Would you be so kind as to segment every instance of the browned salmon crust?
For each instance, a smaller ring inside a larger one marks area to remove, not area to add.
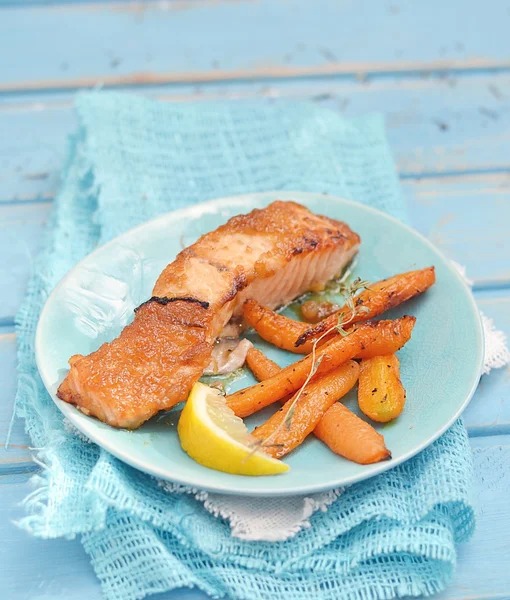
[[[138,308],[133,322],[124,329],[119,337],[87,356],[75,355],[69,361],[71,369],[56,393],[61,399],[74,404],[84,412],[117,427],[136,428],[160,410],[168,409],[184,399],[209,362],[214,342],[233,315],[239,315],[244,302],[249,296],[270,307],[282,305],[309,290],[322,288],[327,281],[338,276],[357,251],[360,239],[345,223],[313,214],[298,203],[277,201],[263,209],[257,209],[246,215],[236,216],[214,231],[203,236],[194,244],[180,253],[174,262],[165,268],[155,285],[152,298]]]

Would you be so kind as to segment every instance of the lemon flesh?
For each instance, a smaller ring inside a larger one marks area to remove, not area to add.
[[[254,476],[279,474],[289,470],[288,465],[267,455],[261,451],[253,451],[254,438],[250,435],[244,423],[227,405],[225,399],[217,390],[199,382],[193,386],[178,423],[178,430],[181,446],[189,456],[202,465],[212,469],[234,474]]]

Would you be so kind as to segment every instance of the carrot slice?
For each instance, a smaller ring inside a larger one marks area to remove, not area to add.
[[[334,453],[359,464],[371,464],[392,458],[385,444],[384,437],[369,424],[353,413],[341,403],[336,402],[325,413],[314,429],[314,435],[329,447]],[[256,378],[260,381],[271,377],[280,371],[280,367],[257,349],[253,348],[248,352],[247,361],[249,366]]]
[[[390,459],[392,453],[387,449],[383,436],[374,429],[371,425],[360,418],[338,401],[328,409],[314,430],[314,434],[322,441],[335,453],[359,464],[371,464]]]
[[[432,266],[424,269],[402,273],[375,283],[354,298],[355,307],[364,306],[366,310],[355,313],[350,321],[351,324],[371,319],[396,306],[424,292],[435,283],[435,270]],[[321,321],[314,327],[310,328],[296,340],[296,344],[298,348],[323,334],[337,324],[338,318],[336,313]],[[345,306],[338,310],[345,313],[348,319],[352,316],[349,307]]]
[[[328,409],[351,389],[357,381],[359,373],[359,365],[353,361],[348,361],[307,386],[302,392],[298,400],[294,403],[297,394],[262,425],[254,430],[252,435],[256,438],[267,443],[262,446],[264,451],[275,458],[281,458],[301,444],[304,440],[314,429]]]
[[[295,363],[288,366],[269,379],[239,391],[227,397],[227,403],[237,416],[246,417],[295,391],[301,387],[314,367],[312,355],[308,355]],[[377,340],[378,336],[389,337],[394,330],[401,331],[403,324],[410,320],[414,323],[415,317],[403,317],[399,319],[360,324],[346,337],[339,336],[317,349],[315,356],[315,366],[319,365],[314,376],[318,377],[345,363],[361,352],[367,350]]]

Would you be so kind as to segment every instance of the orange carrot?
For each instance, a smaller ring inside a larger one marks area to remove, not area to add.
[[[322,441],[335,453],[359,464],[371,464],[390,459],[391,455],[385,444],[384,437],[369,424],[361,419],[342,404],[338,402],[331,406],[314,429],[314,434]]]
[[[313,341],[331,329],[331,333],[323,338],[319,344],[323,344],[337,335],[334,329],[338,322],[338,313],[344,312],[346,319],[350,319],[350,310],[345,306],[313,327],[309,327],[306,323],[294,320],[277,313],[253,300],[247,300],[243,308],[244,316],[246,320],[264,340],[280,348],[294,353],[307,354],[311,352]],[[367,321],[423,292],[431,286],[435,280],[434,266],[424,269],[401,274],[373,284],[354,299],[355,303],[358,307],[365,306],[367,310],[357,312],[349,322],[349,327],[356,323]]]
[[[295,353],[305,353],[301,348],[296,348],[295,343],[297,339],[309,329],[309,325],[286,317],[262,305],[255,300],[249,299],[243,304],[243,315],[248,324],[253,327],[258,334],[265,340],[274,345],[285,350]]]
[[[434,266],[422,269],[399,274],[373,284],[353,299],[356,308],[365,307],[365,311],[358,311],[351,315],[351,310],[346,306],[339,309],[339,313],[344,312],[351,325],[352,324],[372,319],[386,311],[397,306],[410,299],[424,292],[435,283],[435,271]],[[335,313],[308,330],[297,339],[296,344],[297,348],[315,339],[336,325],[338,320],[338,314]]]
[[[317,368],[316,375],[321,375],[345,363],[375,340],[377,336],[377,329],[381,329],[385,325],[364,324],[347,337],[338,337],[317,350],[314,361],[311,354],[283,369],[271,378],[248,388],[242,389],[227,397],[227,403],[237,416],[244,418],[296,391],[304,384],[308,376]]]
[[[409,320],[415,321],[414,317],[403,317],[399,319],[360,324],[346,337],[339,336],[318,348],[315,354],[315,364],[311,354],[285,368],[269,379],[239,391],[227,397],[227,403],[237,416],[245,417],[275,402],[290,393],[294,392],[302,386],[311,372],[315,371],[314,378],[322,375],[343,364],[361,352],[370,348],[380,335],[387,338],[393,330],[400,331],[404,323]]]
[[[271,377],[280,371],[282,369],[275,362],[270,359],[262,352],[252,346],[247,353],[246,358],[246,362],[255,377],[258,381],[262,381]]]
[[[335,453],[359,464],[371,464],[391,458],[391,454],[385,445],[384,437],[369,424],[353,413],[341,403],[336,402],[328,409],[314,429],[314,435],[324,443]],[[279,366],[267,357],[259,350],[252,348],[249,352],[247,358],[249,366],[259,381],[272,377],[281,370]]]
[[[406,394],[400,379],[400,367],[398,357],[394,354],[385,356],[378,356],[362,361],[358,394],[358,399],[360,410],[371,419],[380,422],[388,422],[398,417],[404,409]]]
[[[253,347],[247,352],[246,361],[248,366],[258,381],[263,381],[275,375],[281,371],[281,367],[276,363],[270,359],[259,350]],[[285,404],[293,395],[289,394],[280,399],[280,404]]]
[[[406,317],[396,321],[400,324],[394,328],[383,328],[377,338],[370,346],[363,349],[354,357],[357,359],[366,359],[382,355],[394,354],[399,350],[410,340],[414,326],[416,321],[416,317]]]
[[[357,381],[359,373],[359,365],[353,361],[348,361],[307,386],[300,394],[299,398],[295,401],[297,394],[286,403],[279,411],[274,414],[262,425],[254,430],[252,435],[262,442],[262,447],[265,452],[276,458],[281,458],[301,444],[304,440],[314,429],[328,409],[351,389]]]

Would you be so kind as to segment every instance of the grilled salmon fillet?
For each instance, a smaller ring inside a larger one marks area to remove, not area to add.
[[[307,291],[321,289],[326,282],[339,275],[357,251],[360,237],[344,223],[314,214],[298,203],[277,201],[263,209],[257,209],[246,215],[236,216],[183,251],[162,272],[153,289],[153,297],[136,309],[133,322],[124,328],[119,337],[87,356],[75,355],[69,359],[70,370],[57,392],[59,398],[75,405],[82,411],[116,427],[135,429],[160,410],[168,409],[186,398],[193,384],[199,379],[210,360],[214,343],[230,319],[241,315],[242,305],[247,298],[253,298],[272,308],[285,304]]]

